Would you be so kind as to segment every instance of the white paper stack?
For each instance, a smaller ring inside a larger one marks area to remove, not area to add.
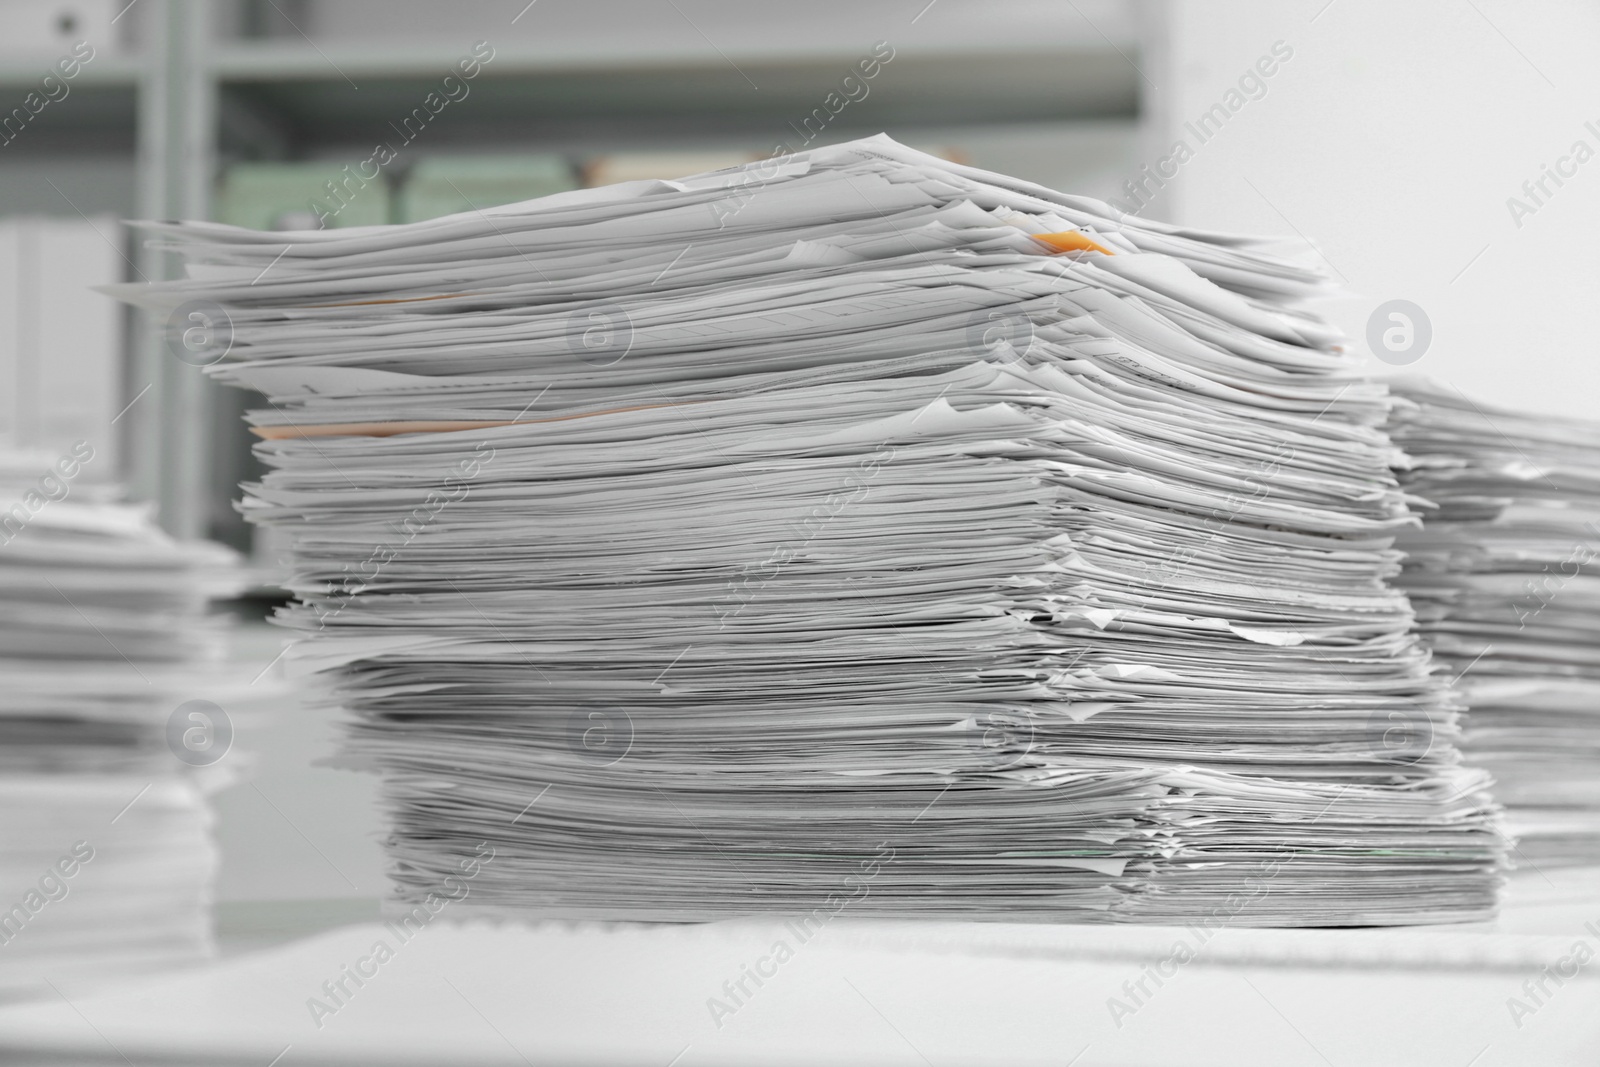
[[[1422,635],[1457,678],[1455,685],[1468,702],[1463,748],[1469,760],[1492,771],[1521,859],[1532,865],[1600,864],[1600,561],[1600,424],[1483,407],[1452,388],[1424,381],[1406,381],[1397,387],[1413,404],[1397,408],[1392,432],[1413,459],[1401,477],[1408,490],[1438,506],[1425,514],[1425,528],[1402,538],[1408,557],[1401,581],[1413,598]]]
[[[177,545],[153,526],[144,510],[115,502],[113,490],[82,471],[85,442],[65,456],[0,454],[0,570],[0,865],[0,990],[39,989],[191,961],[211,952],[210,894],[216,859],[206,794],[221,774],[204,755],[227,727],[199,698],[217,693],[210,666],[218,657],[222,632],[205,611],[207,598],[234,591],[233,554],[215,545]]]
[[[1329,326],[1302,307],[1327,286],[1316,267],[1273,254],[1266,243],[1119,217],[1105,205],[935,159],[881,137],[674,182],[631,182],[405,226],[272,235],[195,222],[146,228],[190,263],[188,281],[117,289],[125,298],[210,322],[218,378],[268,395],[253,419],[270,473],[243,501],[248,517],[293,533],[295,605],[280,620],[306,637],[293,655],[353,717],[348,757],[383,774],[399,900],[540,915],[671,920],[824,909],[929,917],[1324,925],[1472,920],[1492,913],[1504,848],[1484,773],[1459,765],[1455,706],[1412,633],[1392,539],[1412,519],[1391,473],[1387,389],[1363,377]]]

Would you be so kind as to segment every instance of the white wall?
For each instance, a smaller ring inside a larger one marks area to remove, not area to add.
[[[0,444],[53,456],[67,450],[77,440],[89,441],[96,453],[91,478],[114,478],[120,467],[119,430],[114,424],[122,406],[120,311],[114,302],[88,288],[123,280],[122,231],[114,217],[58,219],[21,216],[0,218]]]
[[[1600,417],[1600,365],[1592,339],[1600,281],[1600,155],[1590,160],[1518,227],[1506,202],[1581,139],[1600,154],[1600,67],[1593,59],[1600,40],[1600,5],[1579,2],[1487,0],[1295,0],[1185,0],[1159,7],[1153,25],[1166,38],[1152,49],[1146,73],[1161,89],[1165,143],[1221,97],[1279,39],[1294,52],[1267,82],[1265,96],[1246,102],[1211,141],[1197,147],[1149,215],[1217,228],[1310,236],[1358,296],[1326,309],[1358,340],[1371,310],[1388,299],[1407,298],[1425,309],[1435,329],[1431,348],[1410,370],[1441,378],[1478,400],[1555,413]]]

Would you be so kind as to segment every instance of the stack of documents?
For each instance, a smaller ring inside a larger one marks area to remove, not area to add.
[[[1392,432],[1413,459],[1402,479],[1408,490],[1434,504],[1421,532],[1407,534],[1401,542],[1409,556],[1401,580],[1413,599],[1420,629],[1469,705],[1463,748],[1469,760],[1492,771],[1521,858],[1533,865],[1600,863],[1600,562],[1600,424],[1482,407],[1452,388],[1411,380],[1398,387],[1414,403],[1398,409]]]
[[[202,694],[215,695],[215,679],[206,672],[219,651],[217,622],[204,616],[206,599],[232,589],[231,554],[217,546],[176,544],[154,527],[143,510],[115,502],[107,487],[89,484],[81,462],[92,448],[81,442],[65,456],[0,454],[0,580],[0,843],[0,991],[195,960],[210,951],[210,889],[216,858],[206,794],[219,772],[212,757],[225,754],[228,725]]]
[[[146,231],[190,263],[187,280],[114,290],[161,313],[201,306],[227,330],[211,372],[268,398],[251,416],[270,474],[247,488],[246,515],[293,534],[293,663],[320,676],[352,720],[347,758],[382,774],[401,904],[580,917],[693,920],[756,912],[1291,925],[1385,924],[1479,919],[1492,913],[1505,849],[1484,773],[1459,764],[1456,705],[1416,640],[1392,539],[1412,518],[1390,470],[1397,456],[1382,428],[1392,401],[1304,303],[1327,287],[1315,264],[1274,254],[1268,243],[1121,217],[1108,206],[933,158],[880,137],[684,179],[620,184],[397,227],[270,235],[205,223],[150,224]]]

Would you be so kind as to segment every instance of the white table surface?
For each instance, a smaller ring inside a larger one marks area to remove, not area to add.
[[[63,987],[45,998],[0,1008],[0,1063],[333,1065],[608,1064],[691,1067],[697,1064],[879,1064],[942,1067],[964,1064],[1203,1065],[1487,1067],[1600,1063],[1600,957],[1534,1004],[1521,986],[1582,942],[1600,953],[1599,875],[1553,876],[1519,876],[1512,903],[1497,924],[1396,930],[1217,930],[1197,953],[1130,1013],[1114,1019],[1109,998],[1134,1004],[1124,986],[1197,933],[1180,928],[890,922],[837,918],[805,942],[779,919],[692,926],[451,923],[448,912],[407,942],[378,922],[348,926],[206,967],[93,991]],[[381,939],[395,954],[318,1025],[307,1002]],[[737,1005],[722,989],[781,940],[794,955],[762,964],[772,974]],[[1513,996],[1536,1009],[1514,1019]],[[714,1019],[713,996],[736,1010]]]

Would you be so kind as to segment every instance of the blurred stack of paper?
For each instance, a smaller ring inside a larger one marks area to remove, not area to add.
[[[1414,600],[1420,629],[1438,658],[1449,665],[1469,706],[1463,746],[1468,759],[1492,771],[1521,855],[1534,864],[1600,863],[1600,562],[1600,423],[1489,409],[1440,384],[1408,380],[1397,388],[1416,405],[1397,408],[1392,432],[1413,460],[1401,477],[1408,490],[1438,506],[1425,514],[1425,527],[1400,541],[1409,556],[1401,580]]]
[[[920,916],[1319,925],[1467,920],[1492,913],[1505,847],[1483,773],[1459,765],[1455,707],[1413,634],[1391,539],[1411,518],[1390,470],[1389,397],[1301,304],[1326,288],[1316,267],[1273,255],[1266,243],[1119,217],[1105,205],[937,160],[881,137],[683,180],[610,186],[402,227],[271,236],[206,223],[148,227],[190,262],[189,280],[115,292],[161,310],[202,307],[219,323],[217,377],[267,393],[271,405],[252,414],[270,475],[247,490],[246,514],[295,535],[294,604],[281,620],[306,636],[294,655],[354,717],[349,757],[383,773],[400,899],[556,915],[679,920],[814,908]]]
[[[216,545],[177,545],[153,526],[143,510],[115,502],[111,488],[92,483],[93,448],[81,441],[63,456],[0,454],[0,722],[0,989],[40,986],[199,959],[211,946],[209,899],[215,859],[206,794],[220,772],[205,766],[226,750],[226,724],[201,697],[219,692],[213,670],[223,634],[205,613],[206,599],[232,590],[232,556]]]

